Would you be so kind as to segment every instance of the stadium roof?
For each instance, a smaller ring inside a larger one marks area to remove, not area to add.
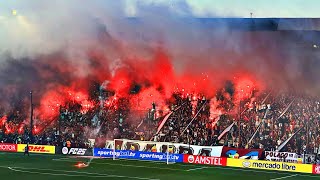
[[[178,20],[183,22],[192,24],[193,25],[199,25],[205,28],[226,28],[232,30],[255,31],[320,31],[320,18],[182,18]],[[143,22],[138,18],[129,18],[132,22],[136,23]]]

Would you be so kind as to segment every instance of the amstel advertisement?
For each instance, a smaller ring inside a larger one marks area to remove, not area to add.
[[[51,154],[55,154],[55,146],[43,145],[37,145],[29,144],[29,152],[32,153],[38,153]],[[28,145],[24,144],[18,144],[17,152],[24,152],[25,148]]]
[[[248,168],[255,169],[267,170],[284,171],[293,172],[308,173],[312,173],[313,171],[313,166],[308,164],[298,164],[282,162],[263,161],[253,160],[233,159],[229,158],[227,161],[227,166],[234,167]]]
[[[195,155],[188,155],[184,154],[183,157],[183,161],[184,163],[199,164],[209,165],[218,166],[226,166],[227,162],[227,158],[215,157],[199,156]]]

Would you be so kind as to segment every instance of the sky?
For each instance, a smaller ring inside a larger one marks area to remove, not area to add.
[[[129,16],[137,16],[141,10],[138,6],[138,4],[143,4],[147,6],[156,6],[160,5],[165,7],[178,14],[182,14],[186,15],[184,9],[187,8],[191,10],[187,12],[187,15],[198,17],[213,17],[217,16],[222,17],[250,17],[250,13],[253,13],[253,16],[258,18],[269,17],[297,17],[316,18],[320,17],[320,12],[318,8],[320,4],[319,0],[117,0],[122,7],[121,9]],[[44,3],[38,0],[0,0],[0,16],[11,12],[12,8],[22,11],[29,6],[33,6],[35,4],[40,4],[44,5]],[[116,1],[110,0],[91,0],[89,4],[94,4],[96,3],[101,4],[100,8],[103,9]],[[61,0],[55,1],[46,1],[45,4],[60,4]],[[73,0],[74,4],[74,8],[81,8],[84,6]],[[34,9],[35,13],[46,9]]]
[[[187,34],[183,26],[188,24],[179,20],[179,17],[197,17],[201,18],[216,17],[250,17],[251,12],[255,18],[279,17],[286,18],[315,18],[320,17],[320,11],[317,9],[320,4],[320,0],[279,0],[275,1],[271,0],[90,0],[90,3],[81,3],[77,0],[56,0],[52,1],[34,0],[0,0],[0,53],[7,52],[16,52],[15,57],[29,56],[41,53],[46,49],[46,52],[54,52],[70,43],[82,41],[87,43],[83,46],[91,45],[90,44],[97,31],[96,27],[97,23],[108,28],[108,33],[112,36],[118,36],[123,37],[124,32],[134,35],[125,38],[127,40],[139,34],[148,37],[148,33],[156,32],[157,36],[161,34],[165,37],[170,30],[163,25],[175,29],[168,34],[178,37],[182,34]],[[142,24],[132,28],[128,23],[122,21],[127,17],[141,17],[144,19]],[[190,33],[198,32],[196,25],[190,28]]]
[[[242,17],[250,17],[250,13],[253,13],[253,16],[258,18],[271,17],[300,17],[315,18],[320,17],[320,13],[317,8],[320,4],[320,2],[316,0],[201,0],[197,1],[193,0],[187,0],[188,4],[192,7],[192,11],[195,16],[204,17],[215,15],[227,17],[229,16]]]

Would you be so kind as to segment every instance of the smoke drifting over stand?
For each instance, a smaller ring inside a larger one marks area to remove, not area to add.
[[[211,106],[216,107],[215,102],[221,101],[216,97],[219,92],[228,100],[235,101],[244,94],[251,99],[253,91],[257,93],[267,89],[290,91],[314,95],[319,92],[319,49],[316,40],[310,40],[309,33],[319,36],[317,31],[282,31],[256,30],[254,21],[258,22],[264,19],[246,19],[243,26],[249,28],[234,28],[228,19],[202,19],[190,17],[187,4],[181,3],[182,10],[178,15],[163,5],[149,6],[138,3],[138,17],[128,19],[124,1],[108,3],[98,1],[89,5],[78,5],[74,2],[59,2],[50,5],[39,2],[29,4],[22,4],[16,15],[7,15],[0,18],[0,39],[0,86],[0,106],[2,115],[9,114],[13,111],[20,111],[27,121],[29,112],[28,95],[30,90],[34,90],[36,110],[35,114],[37,121],[52,122],[59,113],[59,107],[71,101],[79,104],[84,112],[96,105],[92,100],[98,98],[100,89],[110,93],[102,106],[106,108],[121,98],[128,98],[128,108],[139,110],[149,110],[153,102],[164,112],[169,111],[168,103],[174,93],[179,93],[183,96],[212,99]]]

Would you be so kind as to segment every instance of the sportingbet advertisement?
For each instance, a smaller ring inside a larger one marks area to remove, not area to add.
[[[299,173],[311,173],[316,170],[313,170],[313,166],[309,164],[298,164],[282,162],[263,161],[257,160],[236,159],[233,159],[229,158],[227,161],[227,166],[234,167],[246,168],[253,169],[267,170],[284,171]]]
[[[116,158],[135,159],[141,160],[160,161],[167,161],[167,153],[145,152],[138,151],[120,150],[116,150],[114,153],[112,149],[108,149],[94,148],[93,154],[97,157],[109,157],[109,158],[113,157],[114,154]],[[169,154],[169,161],[172,162],[183,162],[183,155],[179,154]]]

